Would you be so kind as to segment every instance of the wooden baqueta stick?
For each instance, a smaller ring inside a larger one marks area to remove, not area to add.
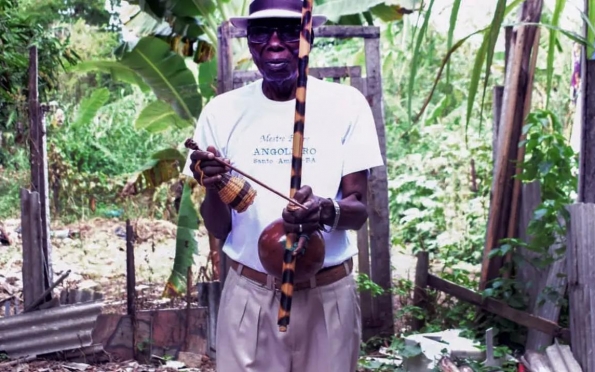
[[[280,192],[274,189],[253,177],[240,170],[233,166],[227,163],[222,159],[218,157],[214,157],[213,159],[222,165],[228,167],[239,174],[253,181],[261,186],[300,208],[307,210],[307,207],[291,198],[284,195]],[[200,150],[198,146],[195,141],[188,137],[184,144],[186,148],[197,151]]]

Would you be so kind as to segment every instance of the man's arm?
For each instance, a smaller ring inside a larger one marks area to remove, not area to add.
[[[337,230],[359,230],[364,224],[368,218],[367,205],[367,180],[368,170],[358,172],[349,174],[344,176],[341,181],[341,191],[343,196],[342,200],[336,202],[340,209],[340,213],[338,223],[336,227]],[[333,226],[335,218],[335,207],[331,200],[327,199],[321,199],[321,205],[320,220],[324,225]]]
[[[221,134],[221,125],[214,124],[218,121],[213,113],[217,109],[213,109],[214,100],[211,100],[203,109],[197,121],[193,139],[202,151],[189,151],[183,173],[195,179],[199,182],[204,182],[205,190],[205,196],[199,209],[204,225],[208,232],[218,239],[225,240],[231,229],[231,210],[229,206],[222,202],[214,185],[220,178],[220,174],[230,171],[213,160],[212,156],[224,157],[226,150],[221,144],[225,143],[225,134]],[[200,160],[200,169],[198,173],[195,167]]]
[[[207,188],[206,191],[205,197],[200,207],[200,212],[204,222],[205,228],[216,238],[224,241],[231,230],[231,209],[229,206],[222,202],[216,189]]]

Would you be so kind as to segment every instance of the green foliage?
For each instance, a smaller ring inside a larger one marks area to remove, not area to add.
[[[55,212],[60,216],[79,217],[92,198],[104,205],[112,205],[114,209],[119,209],[115,205],[122,202],[119,195],[129,179],[140,169],[147,165],[147,161],[156,151],[176,147],[181,140],[184,133],[171,136],[165,142],[163,135],[150,133],[144,130],[136,130],[133,125],[135,116],[139,105],[145,103],[148,98],[138,93],[109,103],[100,108],[95,116],[83,116],[80,112],[87,112],[85,104],[93,101],[93,97],[101,97],[101,90],[95,90],[89,98],[83,100],[77,111],[68,117],[63,125],[50,128],[49,134],[48,153],[51,165],[50,186],[54,193],[59,195],[60,203],[54,203]],[[168,162],[167,172],[177,169]],[[73,122],[72,118],[84,118],[88,120]],[[172,160],[180,162],[180,154]]]
[[[0,56],[0,106],[0,166],[13,168],[20,166],[13,161],[18,152],[17,148],[23,145],[27,134],[24,128],[28,119],[26,102],[28,89],[29,47],[35,44],[38,48],[38,69],[40,78],[38,85],[40,101],[46,100],[53,89],[58,85],[60,74],[64,67],[77,62],[79,57],[69,48],[67,40],[63,40],[48,32],[37,22],[36,18],[22,11],[17,0],[0,0]]]
[[[503,53],[488,54],[494,36],[489,27],[480,31],[484,38],[478,47],[469,47],[470,36],[452,44],[448,35],[439,35],[430,28],[425,32],[420,26],[413,36],[395,23],[384,27],[383,78],[387,116],[387,150],[389,177],[389,195],[392,240],[395,248],[409,255],[423,249],[430,252],[431,270],[445,279],[474,290],[477,286],[477,274],[481,260],[492,177],[492,155],[490,131],[482,128],[482,123],[492,120],[490,93],[480,100],[474,98],[488,84],[503,84]],[[569,45],[561,46],[558,35],[563,35],[577,41],[571,30],[562,30],[542,23],[543,31],[558,31],[539,47],[549,52],[554,39],[555,64],[541,51],[535,78],[534,107],[545,107],[548,99],[551,112],[536,108],[526,120],[527,153],[522,182],[543,182],[543,202],[537,210],[528,232],[534,238],[529,244],[544,253],[557,236],[565,235],[564,224],[558,223],[565,204],[569,202],[576,187],[576,157],[570,148],[565,133],[572,117],[571,97],[566,93],[571,70]],[[396,315],[400,324],[411,317],[425,317],[427,332],[456,328],[466,329],[468,337],[481,339],[481,330],[490,325],[514,346],[522,342],[525,331],[514,323],[494,316],[477,320],[475,307],[435,291],[428,291],[430,305],[425,310],[410,306],[413,283],[404,278],[394,282],[394,289],[403,303]],[[484,296],[497,297],[520,309],[526,308],[525,288],[515,280],[498,280]],[[505,241],[495,254],[515,252],[521,242]],[[539,301],[558,301],[566,306],[566,302],[558,294],[545,290]],[[399,370],[392,367],[378,367],[370,370]],[[419,114],[413,123],[408,118],[418,110]],[[505,15],[516,8],[507,3]],[[446,80],[441,78],[442,67],[446,67]],[[543,262],[530,264],[547,264],[553,262],[551,257]],[[453,15],[449,35],[456,24]],[[515,264],[522,264],[515,253]],[[559,17],[559,7],[553,10]],[[485,68],[491,70],[488,78]],[[418,42],[424,32],[423,42]],[[462,140],[467,135],[468,143]]]
[[[528,155],[522,165],[523,171],[519,177],[524,183],[539,182],[542,202],[537,206],[529,223],[527,233],[531,238],[529,242],[525,242],[518,239],[509,239],[490,254],[495,255],[504,255],[515,247],[521,247],[538,254],[528,260],[515,254],[517,265],[531,265],[539,269],[543,269],[561,258],[566,250],[565,244],[559,244],[566,235],[566,226],[570,222],[566,206],[572,203],[575,197],[578,183],[577,175],[578,163],[578,156],[568,144],[563,134],[563,125],[559,118],[549,110],[536,110],[528,116],[522,132],[526,134],[525,147]],[[547,288],[540,296],[539,302],[550,301],[556,303],[564,303],[564,296]],[[512,286],[509,280],[500,279],[496,282],[496,286],[489,295],[499,295],[503,290]],[[552,253],[549,247],[559,245]],[[512,305],[522,306],[517,299]],[[527,288],[521,287],[519,292]]]
[[[94,26],[106,26],[110,20],[110,13],[105,9],[106,0],[18,0],[23,10],[35,19],[36,23],[43,27],[51,27],[53,22],[70,22],[74,19],[82,19],[87,24]],[[111,4],[117,3],[112,0]],[[48,18],[48,14],[53,15]]]
[[[185,294],[187,287],[188,271],[194,263],[193,255],[198,254],[198,244],[194,235],[199,226],[199,218],[196,209],[194,208],[191,196],[193,188],[190,184],[191,179],[187,179],[184,183],[178,219],[178,226],[176,236],[176,251],[173,269],[165,287],[164,295],[168,297],[180,296]]]

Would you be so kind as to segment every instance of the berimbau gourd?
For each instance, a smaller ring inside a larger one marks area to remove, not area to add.
[[[258,255],[263,266],[268,273],[281,281],[281,294],[278,321],[279,330],[285,333],[289,324],[294,283],[306,281],[310,279],[322,268],[325,255],[325,241],[319,230],[306,234],[286,233],[282,218],[278,218],[270,223],[260,234],[258,242]],[[293,141],[289,198],[226,163],[220,157],[215,160],[289,201],[288,210],[305,207],[292,199],[301,186],[302,158],[305,118],[307,77],[308,73],[308,62],[312,39],[312,14],[313,4],[312,0],[304,0],[302,8],[301,29],[299,45],[299,55],[293,137]],[[216,186],[219,194],[223,201],[239,213],[245,211],[253,202],[256,196],[256,192],[246,180],[226,173]],[[190,139],[186,141],[186,147],[191,149],[198,150],[198,146]]]

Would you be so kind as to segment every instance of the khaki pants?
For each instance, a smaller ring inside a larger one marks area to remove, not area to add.
[[[250,280],[230,269],[222,292],[219,310],[216,340],[216,363],[218,372],[356,372],[361,340],[361,323],[359,299],[353,274],[328,285],[293,292],[290,322],[286,333],[279,332],[277,322],[280,292]]]

